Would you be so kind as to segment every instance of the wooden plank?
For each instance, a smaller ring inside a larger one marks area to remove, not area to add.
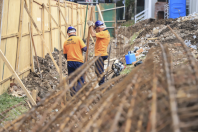
[[[21,4],[20,17],[19,22],[20,20],[19,27],[19,31],[18,36],[19,36],[17,44],[17,53],[16,58],[15,69],[18,73],[19,72],[19,68],[20,54],[20,48],[22,36],[23,21],[24,9],[24,0],[20,0]]]
[[[58,0],[58,5],[59,13],[58,11],[59,21],[59,36],[60,42],[59,40],[60,44],[60,49],[61,51],[63,47],[62,46],[61,33],[62,29],[61,31],[61,13],[60,4],[60,0]],[[59,80],[62,80],[62,75],[61,77],[60,75],[61,79]],[[62,69],[59,70],[62,71]],[[60,74],[62,74],[61,72]],[[60,58],[61,58],[61,57],[60,56]],[[62,66],[62,63],[61,64]]]
[[[83,19],[82,18],[83,16],[82,12],[83,14],[83,9],[84,8],[80,8],[80,12],[81,20],[81,24],[83,23]],[[81,35],[81,39],[83,36],[83,25],[81,25]],[[81,5],[79,6],[81,7]]]
[[[37,54],[35,46],[33,37],[31,27],[30,30],[30,37],[31,41],[30,39],[32,45],[34,49],[36,59],[37,63],[37,66],[40,73],[40,77],[42,78],[42,73],[41,72],[39,63]]]
[[[79,31],[79,26],[78,28],[79,24],[79,16],[78,7],[78,3],[77,6],[77,16],[76,14],[77,18],[76,21],[77,19],[77,35],[80,36]]]
[[[4,83],[9,80],[13,80],[14,78],[13,74],[12,76],[6,78],[1,81],[0,80],[0,85]],[[18,73],[18,76],[20,76],[25,73],[31,70],[31,67],[29,67],[27,68],[21,72]],[[0,94],[1,94],[1,93],[0,92]]]
[[[34,2],[41,6],[42,6],[43,3],[42,3],[37,0],[33,0]]]
[[[0,21],[1,19],[0,24],[0,42],[1,40],[1,33],[3,20],[3,10],[4,4],[4,0],[2,0],[1,3],[2,5],[0,9],[1,12],[0,17]],[[1,42],[0,44],[1,46]]]
[[[51,15],[50,16],[51,12],[51,0],[48,0],[49,8],[50,15],[49,13],[48,16],[49,20],[50,32],[50,36],[49,38],[50,40],[49,39],[51,47],[51,52],[53,52],[53,47],[52,34],[52,28]]]
[[[34,63],[33,49],[32,44],[31,37],[32,27],[32,23],[30,19],[29,22],[30,22],[29,25],[30,29],[29,27],[30,42],[31,46],[30,53],[31,51],[30,55],[31,53],[31,69],[34,73],[35,72]],[[32,13],[33,11],[33,0],[29,0],[29,7],[31,15],[34,13]]]
[[[66,19],[67,13],[66,8],[67,6],[65,1],[65,17],[66,23],[65,30],[65,34],[67,34],[67,26],[68,24]]]
[[[45,5],[43,3],[43,5],[46,10],[50,15],[52,19],[58,27],[59,28],[60,28],[58,24],[55,20],[54,18],[49,11]],[[66,36],[61,30],[62,35],[66,38]]]
[[[33,24],[38,34],[39,34],[42,41],[43,43],[44,41],[44,45],[47,50],[47,51],[49,54],[58,72],[59,72],[59,68],[54,59],[51,53],[49,48],[45,43],[45,41],[40,32],[38,28],[38,27],[30,14],[30,13],[26,5],[25,4],[25,8],[29,16],[30,17]],[[47,11],[48,11],[48,10],[47,9]]]
[[[65,25],[67,25],[67,23],[63,13],[60,8],[58,8],[62,17],[63,17],[64,22],[65,20]]]
[[[31,32],[30,25],[29,23],[29,27],[30,37],[30,48],[31,46],[30,50],[30,54],[31,66],[31,71],[35,72],[34,63],[34,58],[33,51],[33,47],[31,39]]]
[[[17,74],[12,67],[9,62],[6,58],[1,50],[0,51],[0,56],[5,63],[8,68],[15,78],[19,84],[20,86],[24,91],[26,95],[33,105],[36,105],[36,103],[32,97],[29,93],[26,88]]]
[[[71,5],[71,24],[73,24],[73,2]]]
[[[32,96],[35,102],[36,102],[37,94],[37,90],[33,90],[32,92]]]
[[[44,36],[45,30],[45,23],[44,18],[45,20],[44,13],[44,8],[43,5],[41,10],[42,12],[41,18],[42,24],[42,35],[45,40],[45,34]],[[42,42],[42,57],[45,58],[44,44],[44,42]]]
[[[88,61],[88,57],[89,49],[89,44],[90,36],[91,28],[93,27],[89,27],[87,41],[87,45],[86,58],[86,63]],[[93,9],[94,8],[91,8],[90,17],[90,21],[92,21]]]
[[[96,4],[100,18],[101,20],[104,24],[106,26],[101,12],[100,8],[98,4]]]

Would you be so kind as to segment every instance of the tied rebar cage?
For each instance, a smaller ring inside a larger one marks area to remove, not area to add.
[[[141,131],[145,132],[149,131],[164,132],[180,132],[198,131],[196,117],[198,108],[197,105],[198,104],[197,73],[196,61],[192,57],[190,52],[185,45],[179,47],[176,45],[162,44],[158,41],[157,46],[151,48],[146,57],[143,64],[133,69],[128,75],[120,76],[107,81],[107,82],[97,88],[95,87],[105,73],[105,72],[98,77],[95,73],[95,80],[92,76],[94,70],[95,64],[99,57],[95,57],[80,68],[59,85],[60,88],[65,87],[63,90],[54,92],[52,93],[40,102],[37,107],[34,107],[31,111],[17,119],[10,124],[8,124],[0,129],[3,131],[31,131],[35,132],[52,131],[85,131],[89,132],[96,131]],[[81,76],[87,76],[81,90],[77,92],[74,96],[67,99],[65,105],[61,105],[62,98],[65,96],[67,90],[71,89],[77,83]],[[180,66],[174,66],[172,62],[179,56],[170,50],[173,48],[186,53],[181,57],[185,57],[190,63]],[[74,77],[73,81],[66,86],[63,84],[68,81]]]

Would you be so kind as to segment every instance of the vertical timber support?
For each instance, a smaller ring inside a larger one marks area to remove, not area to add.
[[[59,72],[60,78],[60,83],[62,80],[62,47],[61,34],[61,13],[60,9],[61,11],[60,4],[60,0],[58,0],[58,5],[59,11],[58,9],[59,19],[59,25],[60,29],[59,27],[59,32],[60,38],[59,36],[60,42],[59,40],[60,44],[59,55],[59,64],[60,74]]]
[[[45,37],[45,23],[44,18],[45,20],[44,11],[44,7],[43,5],[41,11],[42,9],[42,19],[41,17],[42,21],[42,35],[44,39]],[[45,56],[44,43],[43,41],[42,43],[42,55],[43,59]]]
[[[71,3],[71,24],[73,24],[73,3]]]
[[[24,0],[20,0],[21,5],[20,9],[21,7],[20,12],[19,27],[18,37],[17,46],[17,50],[16,59],[15,68],[16,72],[19,72],[19,68],[20,54],[20,46],[21,48],[20,44],[21,46],[22,35],[23,21],[24,7]]]
[[[1,2],[2,5],[0,9],[1,12],[0,17],[0,21],[1,19],[0,24],[0,46],[1,44],[1,32],[2,28],[3,16],[3,10],[4,4],[4,0],[2,0],[2,4]]]
[[[50,16],[51,12],[51,0],[48,0],[49,8],[50,15],[49,13],[48,15],[49,21],[50,31],[50,35],[49,39],[51,52],[53,52],[53,47],[52,34],[52,27],[51,14]]]
[[[81,22],[80,28],[81,26],[81,39],[83,36],[83,21],[82,19],[81,20],[80,24]],[[82,18],[83,14],[82,16],[83,8],[83,7],[84,6],[80,5],[80,15],[81,17]]]
[[[64,4],[65,2],[65,18],[63,19],[65,19],[67,23],[66,22],[65,28],[66,40],[67,38],[67,25],[68,27],[67,22],[68,24],[67,14],[66,7],[67,7],[66,2],[65,0]]]
[[[58,0],[58,9],[59,7],[58,12],[59,26],[59,32],[60,38],[59,36],[60,42],[60,51],[61,51],[63,47],[62,46],[61,32],[61,13],[60,0]]]
[[[34,20],[30,14],[29,10],[28,9],[26,4],[25,7],[25,8],[28,15],[30,17],[33,24],[35,28],[41,39],[44,44],[45,48],[46,48],[48,53],[49,53],[50,57],[52,60],[58,72],[59,72],[59,68],[56,63],[51,53],[49,48],[45,43],[45,41],[40,32],[37,25],[36,24]]]
[[[77,35],[80,36],[79,31],[79,15],[78,8],[78,4],[76,5],[77,15]]]
[[[30,24],[29,22],[30,26],[29,25],[30,29],[29,27],[30,39],[30,52],[31,66],[31,71],[35,72],[34,63],[33,49],[32,44],[31,38],[32,30],[32,24],[31,20],[29,20]],[[29,8],[31,16],[33,13],[32,14],[33,10],[33,0],[29,0]]]
[[[90,31],[92,27],[89,27],[88,31],[87,42],[87,46],[86,59],[86,63],[88,60],[89,47],[90,33]],[[92,21],[93,9],[91,6],[90,19],[90,21]]]
[[[98,12],[101,20],[104,24],[106,26],[101,12],[99,5],[97,3],[96,7],[97,5]]]

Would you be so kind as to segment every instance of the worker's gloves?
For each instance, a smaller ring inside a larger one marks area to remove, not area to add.
[[[95,26],[94,22],[92,21],[88,21],[87,23],[89,27],[91,26]]]

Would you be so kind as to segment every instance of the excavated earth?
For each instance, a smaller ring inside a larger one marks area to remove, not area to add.
[[[25,86],[31,91],[34,89],[36,89],[38,92],[38,96],[41,98],[43,98],[48,92],[54,90],[52,89],[56,89],[56,87],[59,83],[60,81],[59,74],[56,69],[48,53],[45,57],[45,58],[38,57],[39,62],[42,76],[42,78],[40,77],[40,73],[37,66],[36,57],[34,57],[35,72],[31,72],[26,78],[22,80]],[[67,74],[67,63],[62,53],[62,72],[65,77]],[[58,67],[59,65],[59,52],[57,49],[56,51],[52,53],[52,54],[54,58],[57,63]]]
[[[178,18],[180,19],[176,19],[156,20],[150,19],[142,21],[130,27],[120,27],[118,34],[120,34],[128,39],[129,39],[129,44],[132,44],[131,49],[129,49],[133,51],[135,47],[142,48],[146,51],[148,51],[151,47],[150,45],[158,46],[158,43],[167,44],[168,44],[169,50],[172,56],[173,62],[173,67],[175,68],[185,62],[186,62],[187,58],[186,57],[181,44],[174,34],[171,32],[167,26],[168,24],[173,30],[173,31],[177,33],[185,42],[187,46],[193,55],[193,56],[197,58],[198,54],[197,50],[198,42],[198,19],[190,20],[184,20],[184,22],[182,18]],[[139,31],[139,34],[136,39],[132,42],[131,37],[132,36]],[[146,40],[149,38],[156,38],[158,39],[150,40]]]

